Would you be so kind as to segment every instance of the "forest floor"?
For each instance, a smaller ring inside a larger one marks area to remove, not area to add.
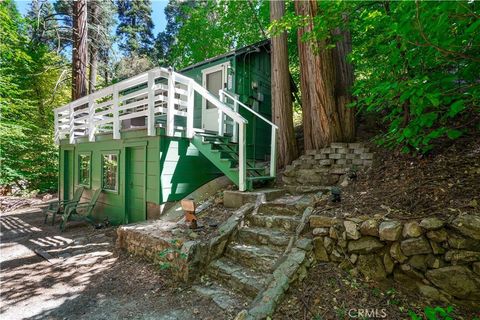
[[[58,225],[43,225],[42,203],[36,200],[22,204],[22,208],[0,214],[1,230],[0,249],[1,289],[0,316],[1,320],[20,319],[171,319],[225,319],[222,311],[212,301],[199,295],[188,287],[174,282],[169,272],[115,250],[116,228],[95,229],[84,224],[70,225],[63,234],[58,229]]]
[[[376,214],[402,220],[417,219],[428,216],[448,217],[452,214],[465,213],[480,213],[480,139],[472,137],[457,140],[455,144],[440,150],[436,154],[420,157],[414,157],[370,145],[375,154],[373,166],[365,171],[358,171],[355,178],[342,191],[342,202],[333,203],[327,200],[317,204],[317,212],[321,211],[323,215],[349,216],[372,215]]]

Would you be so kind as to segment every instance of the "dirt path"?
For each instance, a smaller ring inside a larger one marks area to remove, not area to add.
[[[41,207],[37,206],[0,214],[1,229],[0,248],[1,289],[0,316],[1,320],[14,319],[184,319],[224,319],[225,315],[214,303],[198,295],[189,287],[173,282],[167,273],[161,272],[155,267],[118,252],[114,248],[115,228],[109,228],[96,230],[89,226],[82,224],[68,227],[64,233],[60,233],[57,226],[44,225]],[[47,255],[48,261],[36,254],[35,250]]]

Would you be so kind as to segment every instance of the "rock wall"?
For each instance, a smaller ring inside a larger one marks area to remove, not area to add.
[[[372,166],[373,155],[362,143],[332,143],[329,147],[316,150],[307,150],[305,155],[303,155],[286,168],[282,178],[285,183],[289,185],[332,185],[337,184],[342,176],[351,171],[355,171],[360,168]]]
[[[417,291],[433,300],[445,302],[449,301],[478,307],[480,303],[480,215],[458,215],[445,219],[433,217],[409,221],[389,220],[381,218],[375,219],[367,217],[340,219],[326,216],[312,215],[309,220],[313,235],[314,253],[317,261],[321,261],[338,263],[341,267],[363,275],[367,278],[379,281],[391,277],[409,290]]]

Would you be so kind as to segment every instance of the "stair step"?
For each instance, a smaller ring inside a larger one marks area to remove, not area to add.
[[[302,208],[298,208],[297,206],[293,205],[287,205],[279,203],[264,203],[259,206],[258,211],[259,214],[274,215],[278,215],[301,216],[303,212]]]
[[[212,149],[211,152],[214,153],[223,153],[236,154],[237,156],[238,152],[236,150],[232,150],[220,149]]]
[[[274,180],[275,178],[276,177],[268,176],[256,176],[254,177],[247,177],[247,180],[254,181],[259,181]]]
[[[291,233],[284,230],[279,230],[267,228],[255,227],[251,227],[245,226],[239,230],[238,235],[238,241],[248,244],[254,244],[271,245],[281,247],[286,247],[290,240]]]
[[[247,223],[252,226],[283,230],[293,232],[295,231],[300,222],[300,217],[295,216],[281,215],[273,215],[255,214],[251,214],[247,219]]]
[[[232,291],[227,288],[225,288],[218,284],[213,284],[208,286],[206,285],[197,285],[193,286],[194,290],[201,295],[209,298],[213,300],[220,308],[224,310],[232,313],[236,313],[243,309],[247,306],[250,301],[250,299],[243,295],[241,295]]]
[[[227,287],[244,294],[249,297],[254,298],[258,293],[261,290],[265,287],[267,275],[258,273],[244,267],[224,257],[224,258],[219,259],[210,264],[208,271],[209,277],[219,280]]]
[[[231,243],[227,248],[226,252],[226,256],[232,260],[246,267],[256,270],[264,272],[268,272],[272,271],[273,266],[280,255],[280,251],[277,251],[270,247],[266,246],[259,246],[246,244],[236,243]]]

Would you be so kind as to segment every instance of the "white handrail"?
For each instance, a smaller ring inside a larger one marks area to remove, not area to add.
[[[158,117],[166,117],[166,135],[175,136],[175,131],[182,130],[187,138],[191,138],[195,135],[194,120],[194,102],[195,92],[217,108],[221,127],[218,134],[222,134],[224,124],[231,125],[230,121],[223,122],[223,117],[227,116],[232,120],[235,134],[238,126],[239,164],[239,190],[245,191],[247,187],[246,172],[246,126],[249,122],[236,110],[232,110],[223,100],[224,96],[232,97],[227,93],[220,99],[192,79],[174,71],[170,68],[156,68],[117,83],[71,102],[64,106],[54,109],[55,127],[55,140],[57,144],[68,135],[70,144],[76,143],[76,137],[87,136],[89,141],[94,141],[98,133],[111,132],[114,139],[121,139],[121,125],[125,120],[140,117],[146,117],[147,135],[152,136],[156,134],[155,121]],[[184,117],[186,121],[186,128],[175,124],[175,117]],[[243,104],[238,103],[243,107],[271,125],[269,121]]]
[[[240,101],[236,97],[224,90],[220,90],[220,96],[226,96],[235,102],[234,103],[239,105],[253,114],[264,121],[271,126],[271,140],[270,161],[270,176],[275,178],[276,174],[276,147],[277,134],[278,126],[273,123]]]
[[[228,92],[224,90],[220,90],[221,92],[231,99],[236,103],[237,103],[244,108],[253,114],[267,123],[271,126],[276,128],[277,130],[278,128],[278,126],[273,123],[269,120],[264,117],[257,112],[252,109],[246,105],[244,104],[231,94]]]

